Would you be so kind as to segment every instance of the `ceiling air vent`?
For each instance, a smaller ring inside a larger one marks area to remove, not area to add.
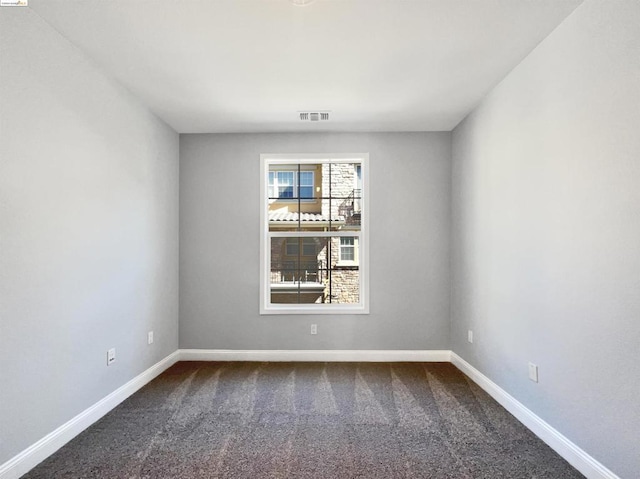
[[[321,121],[328,121],[330,112],[328,111],[305,111],[303,112],[299,112],[299,116],[301,121],[314,121],[312,122]]]

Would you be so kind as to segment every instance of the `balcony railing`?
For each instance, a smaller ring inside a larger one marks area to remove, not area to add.
[[[323,261],[312,262],[280,261],[282,262],[272,263],[270,273],[270,280],[271,284],[284,283],[309,283],[322,284],[327,277],[327,273]]]
[[[339,205],[339,215],[343,216],[346,220],[347,224],[360,224],[362,189],[354,189],[346,199]]]

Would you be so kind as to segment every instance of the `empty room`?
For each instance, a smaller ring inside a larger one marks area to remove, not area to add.
[[[640,0],[0,0],[0,479],[78,478],[215,478],[636,479],[640,471]]]

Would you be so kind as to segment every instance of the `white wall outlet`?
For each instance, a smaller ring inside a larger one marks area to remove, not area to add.
[[[107,365],[111,365],[116,359],[116,352],[115,348],[114,348],[107,350]]]
[[[469,343],[473,343],[473,332],[472,330],[468,330],[468,338],[467,338]]]
[[[530,362],[528,364],[528,373],[529,379],[537,383],[538,381],[538,366]]]
[[[148,334],[148,343],[149,345],[153,343],[154,341],[154,335],[153,331],[149,331]]]
[[[311,324],[310,332],[312,336],[317,334],[317,324]]]

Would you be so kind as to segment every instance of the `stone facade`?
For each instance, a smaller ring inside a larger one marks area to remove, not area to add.
[[[355,169],[353,164],[341,163],[336,164],[322,164],[322,188],[323,196],[332,196],[334,200],[323,199],[322,204],[322,213],[331,215],[332,220],[344,219],[348,221],[350,217],[350,213],[353,202],[353,194],[355,182]]]
[[[356,183],[356,173],[354,165],[349,163],[322,164],[322,186],[323,196],[332,196],[332,200],[325,199],[322,203],[322,213],[331,215],[332,219],[344,220],[346,228],[351,229],[359,229],[360,218],[353,215],[354,211],[354,190]],[[332,283],[330,292],[328,285],[325,291],[326,302],[331,294],[331,303],[350,304],[359,303],[359,266],[341,266],[339,260],[340,240],[337,236],[331,240],[331,277]]]
[[[332,279],[331,294],[332,299],[331,302],[341,304],[353,304],[359,302],[359,269],[356,267],[350,267],[348,268],[341,268],[332,270],[331,275]],[[328,286],[325,291],[325,295],[329,295]]]

